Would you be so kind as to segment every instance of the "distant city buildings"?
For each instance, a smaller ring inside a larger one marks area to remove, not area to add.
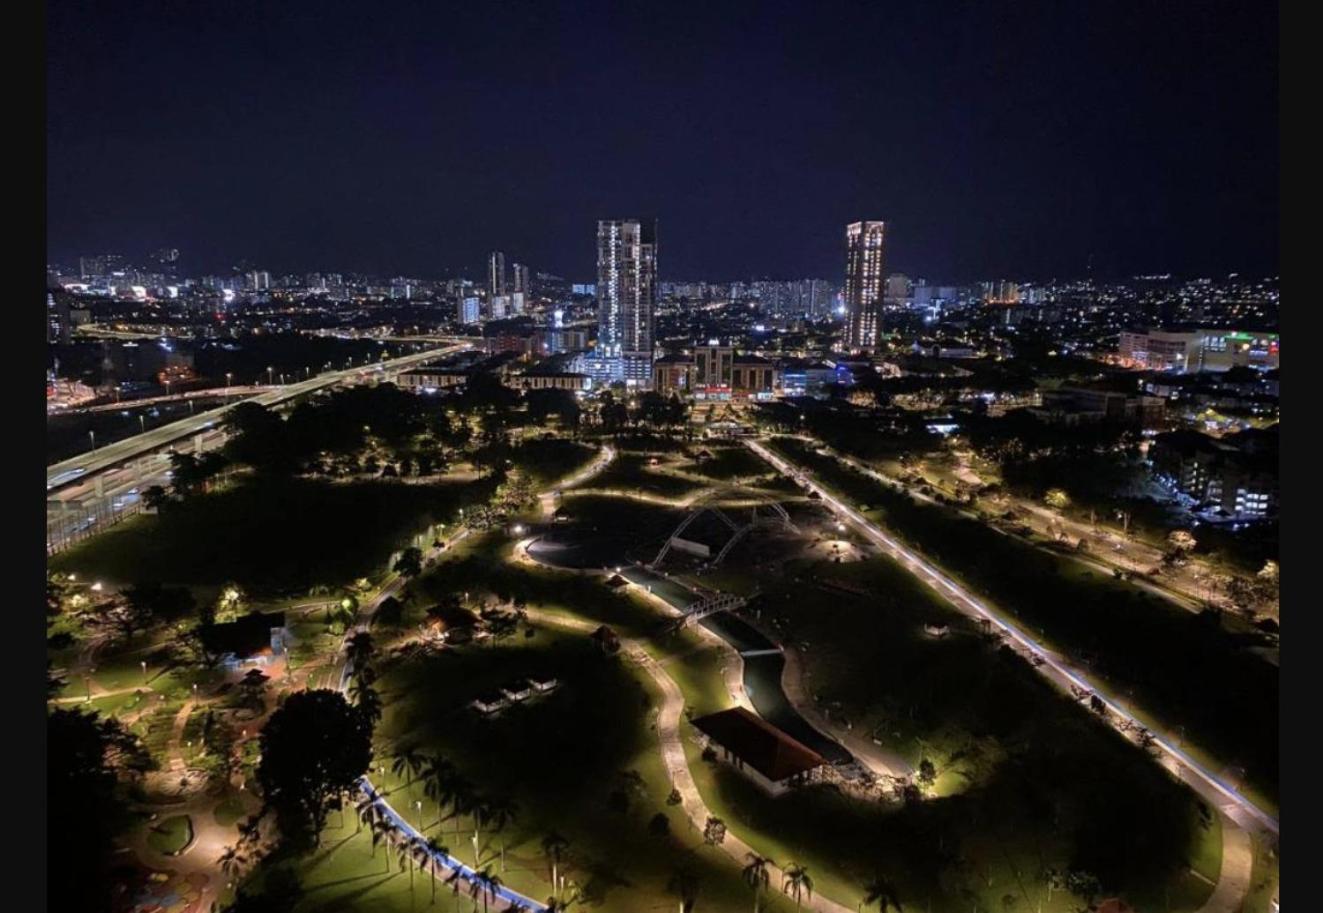
[[[881,308],[883,296],[884,241],[885,223],[881,221],[852,222],[846,229],[846,265],[844,294],[847,320],[846,341],[847,348],[868,351],[878,346],[881,330]]]
[[[1186,331],[1171,331],[1154,329],[1122,331],[1119,335],[1116,353],[1117,359],[1126,366],[1151,370],[1186,372],[1201,371],[1222,371],[1239,366],[1267,369],[1278,369],[1280,360],[1279,338],[1277,333],[1239,331],[1204,328]]]

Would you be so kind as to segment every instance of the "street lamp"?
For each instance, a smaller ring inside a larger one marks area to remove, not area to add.
[[[267,370],[268,374],[268,385],[271,385],[273,382],[273,367],[268,366]]]
[[[95,436],[94,430],[89,430],[89,436],[91,443],[91,449],[94,450],[96,449]]]
[[[145,416],[142,414],[139,415],[140,423],[140,428],[141,432],[145,433]]]

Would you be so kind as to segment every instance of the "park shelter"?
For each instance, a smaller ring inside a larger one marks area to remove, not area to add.
[[[692,724],[699,734],[699,740],[703,745],[719,751],[723,759],[773,796],[778,796],[795,787],[814,781],[828,762],[823,757],[784,732],[743,707],[737,707],[694,719]]]

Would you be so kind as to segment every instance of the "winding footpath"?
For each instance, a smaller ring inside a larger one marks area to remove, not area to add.
[[[431,867],[433,877],[443,880],[456,871],[462,880],[471,885],[481,884],[476,871],[449,854],[426,850],[426,837],[393,808],[385,796],[374,787],[368,777],[364,775],[359,782],[360,791],[394,827],[401,840],[410,842],[437,864]],[[537,496],[545,515],[554,511],[555,498],[560,489],[579,484],[600,472],[615,459],[616,451],[607,444],[593,463]],[[545,913],[547,906],[503,885],[487,889],[498,910],[526,910],[532,913]],[[365,620],[345,634],[342,649],[356,632],[368,630],[372,617],[386,598],[397,595],[407,581],[395,574],[365,607]],[[347,690],[351,673],[350,664],[346,661],[341,666],[336,687],[343,692]],[[441,554],[443,547],[432,547],[424,555],[425,563]],[[467,537],[469,530],[463,527],[452,540],[452,544]]]
[[[622,639],[621,653],[647,673],[663,695],[657,718],[657,732],[664,765],[671,784],[681,797],[681,806],[696,832],[702,833],[709,817],[715,817],[700,794],[689,767],[680,730],[685,703],[679,687],[661,665],[635,639]],[[583,634],[591,634],[595,627],[591,622],[557,616],[531,607],[527,610],[529,618],[545,625]],[[742,867],[746,862],[748,854],[756,851],[728,829],[720,849]],[[847,907],[821,895],[804,898],[804,908],[819,913],[856,913]],[[772,884],[784,884],[784,872],[780,867],[768,866]]]

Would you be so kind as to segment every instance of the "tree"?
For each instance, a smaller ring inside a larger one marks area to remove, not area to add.
[[[919,764],[917,778],[919,784],[926,788],[931,788],[936,779],[936,771],[932,762],[928,758],[923,758]]]
[[[237,688],[244,705],[259,711],[265,706],[265,691],[270,678],[258,668],[253,668],[248,671],[239,682]]]
[[[1173,551],[1183,554],[1190,552],[1196,547],[1197,541],[1191,532],[1184,530],[1178,530],[1171,531],[1168,535],[1167,540],[1168,544]]]
[[[330,799],[349,790],[366,771],[371,760],[371,723],[360,713],[356,712],[339,692],[323,689],[292,693],[264,726],[260,739],[261,759],[256,773],[266,801],[275,811],[282,834],[293,843],[311,837],[315,840],[324,825]]]
[[[422,552],[419,548],[411,546],[405,549],[393,565],[393,571],[405,578],[411,578],[420,574],[422,570]]]
[[[145,489],[142,493],[142,502],[144,507],[149,510],[158,511],[171,502],[170,496],[165,488],[159,485],[153,485]]]
[[[689,867],[682,867],[673,871],[667,883],[667,892],[679,898],[679,913],[688,913],[696,902],[700,883],[696,874]]]
[[[710,845],[719,845],[724,842],[726,831],[726,826],[723,820],[717,817],[709,816],[706,821],[704,828],[704,841]]]
[[[862,906],[867,907],[871,904],[877,904],[880,912],[885,913],[893,907],[898,913],[903,910],[895,885],[885,875],[877,874],[865,886],[865,896],[862,902]]]
[[[569,840],[556,832],[551,830],[541,841],[542,850],[550,862],[552,881],[553,895],[559,895],[559,865],[563,855],[569,846]]]
[[[116,760],[132,749],[131,736],[111,721],[102,719],[98,714],[59,708],[48,715],[46,725],[47,819],[48,851],[53,859],[72,853],[79,860],[80,874],[76,879],[58,865],[49,866],[47,888],[48,910],[103,910],[111,887],[102,879],[113,857],[115,835],[128,825],[128,811],[117,790]]]
[[[351,674],[356,678],[364,678],[370,683],[376,679],[372,672],[372,662],[375,657],[375,648],[371,633],[365,630],[359,630],[346,643],[346,659],[351,669]]]
[[[1089,704],[1090,708],[1093,712],[1101,717],[1105,717],[1107,713],[1107,708],[1105,703],[1096,693],[1089,696]]]
[[[448,857],[450,853],[449,847],[442,844],[433,837],[426,837],[424,846],[427,854],[425,865],[430,865],[432,877],[431,903],[435,905],[436,885],[438,878],[437,868],[441,863],[441,857]]]
[[[426,757],[414,746],[408,746],[396,752],[393,757],[392,771],[396,776],[407,775],[405,787],[407,791],[410,787],[415,776],[419,775],[426,767]]]
[[[667,837],[670,833],[670,828],[669,819],[664,812],[658,812],[649,820],[648,831],[651,836],[658,837]]]
[[[1063,489],[1058,488],[1054,488],[1047,491],[1044,497],[1044,502],[1050,507],[1056,510],[1063,510],[1070,506],[1071,501],[1068,495]]]
[[[383,714],[383,704],[379,694],[371,684],[371,676],[366,673],[352,677],[349,686],[349,696],[353,703],[353,707],[372,728],[380,721]]]
[[[768,889],[770,882],[770,868],[775,865],[774,861],[767,857],[761,856],[754,852],[750,852],[745,855],[748,862],[742,869],[742,878],[744,882],[754,893],[754,913],[759,913],[761,906],[761,897]]]
[[[814,886],[813,881],[806,867],[796,863],[792,863],[784,869],[782,890],[794,897],[797,911],[801,908],[802,898],[807,895],[811,900]]]

